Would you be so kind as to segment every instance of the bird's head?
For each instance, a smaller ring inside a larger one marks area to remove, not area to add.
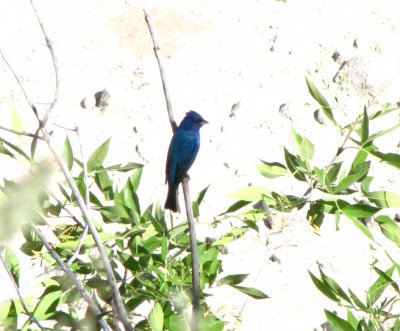
[[[179,126],[180,127],[197,127],[199,128],[205,124],[208,124],[208,120],[207,122],[201,115],[196,112],[192,110],[188,112],[187,111],[186,115]]]

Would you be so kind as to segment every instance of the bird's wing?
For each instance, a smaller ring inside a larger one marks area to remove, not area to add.
[[[185,143],[180,145],[179,153],[177,159],[174,180],[178,182],[182,181],[185,176],[190,168],[193,164],[195,160],[199,150],[199,145],[198,140],[195,139],[191,140],[186,140]]]

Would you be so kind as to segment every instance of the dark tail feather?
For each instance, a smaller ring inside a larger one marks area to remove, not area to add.
[[[169,187],[167,196],[164,207],[174,212],[180,213],[180,211],[178,199],[178,187]]]

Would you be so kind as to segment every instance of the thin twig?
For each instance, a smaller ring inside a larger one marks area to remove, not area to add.
[[[3,53],[1,49],[0,50],[0,54],[3,59],[3,60],[8,67],[10,71],[13,75],[25,98],[31,109],[32,109],[38,119],[38,115],[37,110],[35,106],[31,101],[25,89],[24,88],[22,83],[18,76],[9,62]]]
[[[5,131],[10,132],[17,135],[30,137],[35,138],[42,140],[44,140],[43,137],[37,135],[29,132],[24,131],[20,131],[5,127],[0,125],[0,130],[1,130]]]
[[[38,326],[40,330],[45,331],[45,329],[40,323],[29,310],[22,295],[16,282],[11,272],[7,266],[5,261],[1,253],[0,254],[0,259],[11,281],[20,300],[22,306],[25,312],[29,317],[30,320]]]
[[[169,93],[164,67],[159,53],[160,48],[154,33],[151,23],[151,18],[144,9],[145,18],[153,43],[154,48],[153,49],[157,60],[161,78],[165,99],[169,118],[173,132],[175,132],[177,126],[176,122],[174,118],[171,100]]]
[[[80,151],[83,167],[83,175],[84,181],[85,195],[84,202],[87,209],[89,205],[89,191],[88,186],[87,165],[86,159],[84,156],[83,148],[81,138],[80,140],[80,135],[79,126],[76,126],[74,131],[76,132],[77,137],[80,149]],[[83,231],[78,241],[78,244],[76,249],[74,253],[67,263],[69,265],[76,259],[82,246],[84,240],[87,235],[88,231],[88,226],[86,223]]]
[[[192,311],[191,331],[198,331],[198,319],[200,311],[200,296],[199,273],[199,267],[197,243],[195,228],[195,222],[193,214],[191,198],[190,197],[190,192],[188,183],[190,178],[185,177],[182,182],[187,217],[189,226],[190,242],[192,269]],[[169,118],[173,132],[175,132],[177,125],[174,119],[171,101],[166,81],[166,76],[162,60],[159,54],[160,48],[156,39],[154,31],[153,31],[150,17],[144,9],[145,18],[153,43],[155,55],[157,59],[162,82]]]
[[[102,316],[102,313],[97,305],[90,295],[85,289],[81,282],[72,271],[67,264],[63,262],[63,261],[58,254],[47,241],[45,237],[42,233],[36,226],[32,225],[33,230],[43,243],[46,248],[51,255],[66,274],[71,281],[76,287],[89,306],[94,315],[98,318],[100,324],[104,330],[111,330],[110,328]]]
[[[54,67],[55,77],[55,89],[53,98],[48,110],[47,110],[45,115],[44,117],[40,122],[41,127],[45,127],[48,120],[51,112],[52,110],[55,106],[58,100],[59,94],[59,85],[60,79],[59,74],[58,63],[55,51],[54,52],[53,44],[51,40],[48,36],[43,24],[39,16],[33,3],[33,0],[31,0],[31,5],[41,29],[46,42],[46,45],[49,49],[52,58],[52,62]]]

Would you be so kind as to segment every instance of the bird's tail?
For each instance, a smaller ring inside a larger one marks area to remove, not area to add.
[[[169,186],[168,191],[167,197],[164,205],[165,209],[168,209],[174,212],[180,213],[180,210],[178,198],[178,187],[175,187]]]

